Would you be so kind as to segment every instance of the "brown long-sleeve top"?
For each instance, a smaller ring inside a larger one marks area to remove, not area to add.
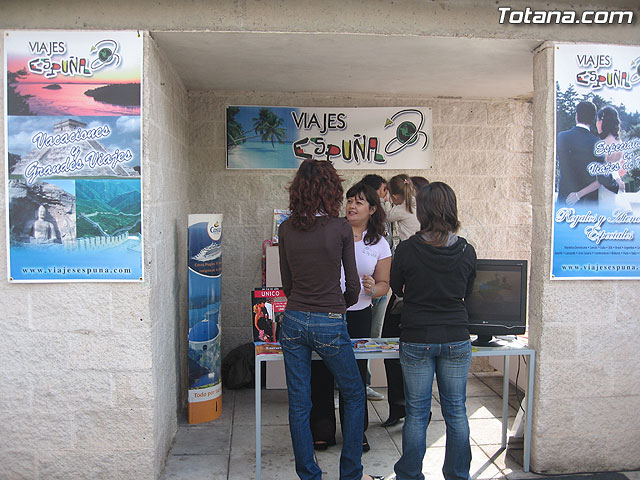
[[[288,219],[279,226],[279,251],[282,286],[287,299],[287,309],[298,311],[336,313],[344,313],[348,307],[356,303],[360,289],[360,283],[357,272],[352,227],[345,218],[323,216],[318,218],[315,227],[308,231],[295,230]],[[341,265],[345,270],[346,289],[343,294],[340,285]]]

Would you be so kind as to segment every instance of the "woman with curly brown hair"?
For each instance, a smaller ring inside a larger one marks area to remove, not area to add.
[[[389,287],[389,274],[391,266],[391,253],[389,245],[383,237],[385,216],[378,193],[370,186],[360,182],[352,186],[347,192],[346,217],[352,228],[355,245],[355,255],[358,274],[362,281],[362,286],[357,303],[347,308],[347,328],[351,338],[364,338],[370,336],[372,319],[372,299],[386,294]],[[336,423],[333,390],[334,379],[324,362],[312,362],[312,398],[311,427],[315,450],[324,450],[329,446],[335,444]],[[367,360],[357,360],[362,383],[366,388]],[[363,398],[364,422],[364,431],[368,426],[368,418],[365,400]],[[369,451],[370,447],[367,438],[364,434],[362,447],[364,452]],[[342,423],[343,415],[343,403],[340,399],[340,417]]]
[[[301,480],[322,479],[322,472],[315,460],[310,424],[311,398],[310,376],[312,350],[318,353],[335,378],[345,403],[342,452],[340,462],[340,480],[357,480],[375,478],[363,474],[361,461],[364,414],[364,391],[347,329],[345,316],[346,308],[357,302],[360,290],[360,284],[356,267],[352,227],[346,219],[338,217],[343,195],[342,181],[332,165],[327,161],[306,160],[301,165],[289,188],[291,217],[282,223],[279,230],[280,268],[283,288],[288,300],[281,327],[280,340],[284,358],[289,404],[289,422],[295,458],[296,472]],[[345,274],[345,293],[340,287],[341,265]]]

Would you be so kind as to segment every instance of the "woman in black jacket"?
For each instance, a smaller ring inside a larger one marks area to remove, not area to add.
[[[468,480],[471,457],[468,422],[465,405],[467,377],[471,360],[471,347],[468,328],[468,318],[464,298],[471,292],[476,273],[476,254],[474,248],[456,233],[460,225],[457,215],[457,203],[455,194],[449,186],[441,182],[434,182],[420,189],[417,200],[417,215],[422,230],[399,244],[394,257],[391,273],[391,286],[395,294],[403,297],[404,303],[401,319],[400,356],[406,395],[406,419],[403,427],[402,456],[394,468],[398,480],[423,480],[422,463],[426,448],[426,431],[430,413],[433,376],[437,380],[441,407],[446,426],[446,450],[443,471],[445,479]]]

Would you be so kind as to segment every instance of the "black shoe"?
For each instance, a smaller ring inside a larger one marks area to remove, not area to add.
[[[370,476],[372,480],[385,480],[385,478],[384,476],[370,475],[369,473],[369,478]]]
[[[371,448],[368,442],[366,435],[363,434],[362,450],[364,454],[365,453],[369,451],[370,451]]]
[[[397,425],[401,419],[405,417],[405,415],[400,416],[390,415],[387,420],[381,423],[381,426],[387,428],[387,427],[391,427]]]
[[[335,441],[331,442],[321,441],[315,441],[313,442],[314,450],[320,451],[324,451],[327,450],[329,446],[333,446],[337,443]]]

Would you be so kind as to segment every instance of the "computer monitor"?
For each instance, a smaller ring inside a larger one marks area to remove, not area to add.
[[[479,336],[472,344],[478,346],[495,346],[500,344],[492,340],[493,335],[513,335],[526,333],[527,285],[527,260],[511,260],[477,259],[477,275],[471,295],[465,301],[469,318],[469,332]]]

